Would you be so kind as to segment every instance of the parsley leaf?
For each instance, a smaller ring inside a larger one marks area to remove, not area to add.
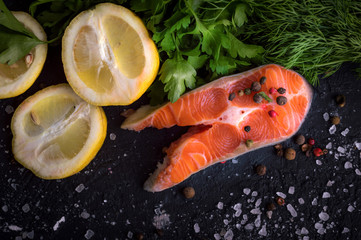
[[[35,34],[25,28],[23,24],[18,21],[14,16],[7,8],[2,0],[0,0],[0,63],[9,65],[13,64],[17,61],[22,58],[30,52],[36,45],[44,43],[44,42],[38,39]]]
[[[160,80],[165,84],[164,89],[165,92],[168,92],[168,97],[171,102],[175,102],[185,90],[185,87],[191,88],[191,89],[195,87],[195,83],[196,81],[195,77],[196,75],[196,71],[192,65],[182,58],[178,57],[179,58],[168,59],[164,62],[161,68],[160,73]]]

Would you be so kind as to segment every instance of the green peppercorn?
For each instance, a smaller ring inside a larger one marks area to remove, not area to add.
[[[253,82],[251,86],[251,90],[256,92],[261,90],[261,84],[258,82]]]
[[[276,99],[277,104],[281,106],[286,104],[287,102],[287,98],[283,96],[278,96]]]
[[[246,145],[247,147],[251,147],[253,144],[253,140],[246,140]]]
[[[246,88],[244,91],[244,92],[246,95],[250,95],[251,93],[251,89],[250,88]]]
[[[253,97],[253,101],[256,103],[261,103],[262,101],[262,96],[258,94],[255,94]]]
[[[261,80],[259,81],[262,86],[266,81],[266,78],[267,77],[263,76],[259,79]]]
[[[237,95],[233,92],[229,95],[229,99],[228,97],[229,101],[232,101],[236,96]]]
[[[278,93],[283,94],[287,93],[286,92],[286,89],[281,87],[277,89]]]

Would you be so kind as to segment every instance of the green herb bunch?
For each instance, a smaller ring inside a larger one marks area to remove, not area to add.
[[[263,63],[277,63],[288,68],[292,68],[296,70],[306,78],[311,84],[316,85],[319,83],[319,77],[328,77],[338,70],[342,63],[347,62],[352,62],[361,63],[361,1],[347,0],[307,0],[303,1],[285,0],[278,1],[272,0],[246,0],[253,11],[253,15],[248,23],[245,27],[245,32],[250,40],[257,44],[262,45],[266,50],[263,56]]]

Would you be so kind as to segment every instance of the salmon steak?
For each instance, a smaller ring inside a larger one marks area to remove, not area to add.
[[[206,84],[183,95],[175,102],[156,107],[147,105],[139,108],[124,121],[121,127],[125,129],[140,131],[147,127],[164,128],[169,128],[175,125],[182,126],[191,126],[186,133],[168,147],[162,163],[158,163],[158,167],[144,184],[144,189],[153,192],[158,192],[174,186],[186,179],[191,175],[216,163],[234,158],[245,153],[270,145],[281,142],[289,138],[298,131],[310,108],[313,94],[311,87],[303,77],[295,72],[274,64],[270,64],[253,69],[246,72],[224,77]]]

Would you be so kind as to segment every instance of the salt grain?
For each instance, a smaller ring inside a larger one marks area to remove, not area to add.
[[[8,114],[10,114],[14,112],[14,108],[10,105],[7,105],[5,108],[5,112]]]
[[[352,212],[356,209],[354,207],[350,205],[351,206],[348,206],[347,210],[348,212]]]
[[[345,161],[344,167],[345,169],[349,169],[353,167],[352,163],[348,161],[346,163]]]
[[[321,212],[320,214],[319,212],[319,216],[320,220],[325,221],[327,221],[329,219],[329,215],[325,212]]]
[[[227,225],[229,224],[229,220],[225,219],[224,218],[223,222],[226,226]]]
[[[322,198],[330,198],[330,193],[328,192],[324,192]]]
[[[326,145],[326,149],[331,149],[332,147],[332,143],[330,142]]]
[[[317,205],[317,198],[314,198],[311,204],[314,206]]]
[[[89,229],[90,230],[87,230],[86,234],[83,236],[87,239],[89,239],[93,237],[94,236],[94,232],[93,231]]]
[[[9,225],[8,228],[13,231],[21,231],[22,229],[22,228],[15,225]]]
[[[301,230],[301,235],[308,235],[309,233],[309,232],[304,226]]]
[[[336,131],[336,127],[337,126],[333,125],[329,128],[329,132],[331,135],[335,133]]]
[[[302,240],[309,240],[309,236],[304,236]]]
[[[257,200],[255,204],[255,207],[261,206],[260,205],[262,201],[262,199],[260,198],[258,199]]]
[[[84,184],[80,183],[82,184],[79,184],[75,189],[75,191],[79,193],[83,191],[85,188]]]
[[[232,240],[234,236],[233,232],[230,228],[229,231],[228,229],[224,236],[224,239],[227,240]]]
[[[322,235],[327,231],[323,228],[320,229],[319,228],[317,232]]]
[[[266,224],[264,224],[261,229],[258,233],[259,235],[263,236],[267,236]]]
[[[355,169],[355,173],[360,176],[361,175],[361,171],[359,169]]]
[[[316,230],[323,228],[323,224],[322,224],[318,222],[316,223],[315,224],[315,229],[318,229]]]
[[[299,198],[298,201],[300,205],[301,203],[301,205],[305,203],[303,198]]]
[[[252,214],[257,215],[261,214],[261,210],[258,208],[254,209],[253,209],[249,212]]]
[[[293,217],[297,217],[297,213],[293,206],[291,204],[287,204],[287,209],[290,213],[292,216]]]
[[[60,223],[65,222],[65,218],[63,215],[60,220],[56,222],[54,226],[53,225],[53,229],[55,232],[58,228]]]
[[[30,211],[30,208],[28,204],[24,204],[26,205],[23,205],[22,210],[26,213]]]
[[[321,161],[317,159],[316,162],[317,165],[322,165],[322,162]]]
[[[221,236],[217,233],[215,234],[214,235],[215,240],[221,240]]]
[[[331,187],[335,182],[336,181],[331,181],[329,180],[326,185],[327,187]]]
[[[346,227],[345,226],[342,232],[342,234],[350,232],[350,229]]]
[[[254,197],[258,196],[258,192],[254,191],[253,191],[251,195]]]
[[[27,238],[32,239],[34,238],[34,230],[32,230],[32,231],[27,233]]]
[[[6,205],[5,204],[2,208],[3,211],[6,212],[8,211],[8,206]]]
[[[128,238],[131,239],[133,238],[133,234],[130,230],[127,235]]]
[[[116,134],[112,133],[111,132],[109,138],[110,136],[110,140],[115,140],[116,138]]]
[[[361,142],[355,142],[355,145],[358,150],[361,150]]]
[[[338,146],[337,151],[341,153],[345,153],[345,148],[341,147],[339,147]]]
[[[261,215],[258,215],[254,223],[255,227],[259,228],[261,224]]]
[[[253,223],[250,223],[245,226],[245,230],[252,231],[254,227]]]
[[[249,188],[244,188],[243,191],[244,194],[249,195],[251,191]]]
[[[239,163],[238,162],[238,160],[236,159],[232,159],[232,163],[235,164]]]
[[[285,199],[286,197],[286,195],[284,193],[280,192],[276,192],[276,196],[277,194],[280,198],[281,197]]]
[[[195,223],[194,225],[194,229],[195,233],[199,233],[200,232],[200,228],[198,223]]]
[[[323,117],[325,121],[328,121],[330,116],[329,115],[327,112],[323,114]]]
[[[273,218],[272,217],[273,211],[267,211],[266,214],[269,219]]]
[[[349,133],[349,129],[347,127],[345,130],[341,132],[341,135],[345,136]]]
[[[290,194],[294,194],[295,190],[296,189],[292,186],[290,187],[289,188],[288,193]]]
[[[218,209],[222,210],[224,206],[223,202],[219,202],[217,205],[217,207]]]
[[[84,211],[84,212],[81,213],[81,217],[84,219],[88,219],[90,216],[90,214]]]

